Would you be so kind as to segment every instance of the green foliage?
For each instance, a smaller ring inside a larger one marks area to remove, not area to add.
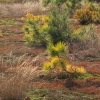
[[[63,9],[55,8],[56,9],[52,11],[50,15],[50,19],[51,19],[49,22],[50,29],[49,27],[48,33],[49,33],[51,37],[51,41],[54,45],[55,44],[60,41],[65,41],[63,42],[68,41],[70,41],[71,35],[70,37],[72,30],[72,29],[69,24],[69,15],[68,17],[69,14],[68,9],[64,8]]]
[[[81,7],[81,3],[79,3],[83,0],[43,0],[43,5],[46,6],[49,4],[55,5],[56,6],[60,8],[61,8],[63,4],[66,4],[67,9],[69,10],[70,14],[74,14],[73,13],[75,10],[76,9]]]
[[[91,2],[90,1],[86,7],[88,9],[92,11],[95,11],[99,9],[98,6],[95,5]]]
[[[66,3],[66,4],[71,3],[72,5],[71,7],[76,5],[77,3],[81,2],[82,0],[43,0],[43,3],[46,7],[49,3],[54,4],[54,5],[61,6],[63,3]],[[66,3],[67,2],[67,3]]]
[[[69,10],[71,15],[76,11],[74,10],[81,8],[81,1],[83,0],[67,0],[66,5],[67,6]]]
[[[78,75],[77,79],[88,79],[93,77],[93,75],[92,74],[87,72],[88,73],[83,74],[85,75],[79,76]]]
[[[59,6],[68,0],[43,0],[43,5],[46,6],[51,3],[52,4]]]
[[[24,27],[25,35],[25,39],[27,43],[31,44],[40,43],[44,45],[46,45],[50,43],[56,44],[56,43],[60,41],[64,42],[68,41],[70,42],[71,35],[72,31],[69,25],[69,22],[68,9],[64,8],[63,9],[55,8],[57,10],[53,10],[49,15],[43,15],[35,16],[31,14],[27,14],[26,16],[27,17],[23,19],[27,22],[26,25]]]
[[[30,90],[26,93],[26,97],[30,99],[28,100],[80,100],[81,97],[81,100],[95,100],[93,99],[97,98],[92,95],[88,95],[84,93],[77,92],[73,91],[69,91],[68,89],[49,89],[51,88],[47,89],[45,89],[41,88],[43,89],[38,89]],[[26,98],[25,100],[27,100]]]
[[[54,2],[58,5],[54,7],[54,8],[49,15],[43,15],[35,16],[31,14],[27,14],[25,19],[24,17],[24,20],[28,23],[24,26],[25,34],[25,38],[26,42],[31,43],[29,44],[39,43],[46,44],[48,47],[48,53],[50,54],[51,58],[49,62],[45,62],[43,65],[43,70],[44,70],[49,73],[52,71],[57,70],[62,72],[66,72],[69,76],[73,76],[68,78],[72,78],[76,76],[76,75],[80,75],[84,73],[83,72],[85,73],[85,69],[80,67],[81,68],[77,67],[71,66],[68,67],[68,63],[65,56],[68,54],[68,48],[65,43],[66,42],[70,42],[68,43],[74,42],[73,36],[72,32],[73,32],[72,28],[70,28],[69,21],[69,9],[66,8],[66,6],[61,7],[60,5],[65,2],[65,0],[63,1],[54,1],[51,0],[47,2],[50,3],[52,1],[54,4]],[[83,34],[82,32],[78,32],[77,38],[79,39],[78,35],[83,36]],[[73,1],[70,1],[75,3],[79,1],[76,1],[76,2],[72,0]],[[61,3],[59,4],[58,2],[59,2]],[[84,29],[81,31],[83,31]]]
[[[94,25],[91,24],[82,28],[77,29],[76,31],[72,33],[72,41],[75,42],[80,42],[85,41],[85,42],[90,40],[94,40],[96,38],[96,34],[94,32]]]
[[[15,20],[13,19],[1,19],[0,22],[0,24],[4,24],[9,26],[10,25],[15,25],[19,23]]]

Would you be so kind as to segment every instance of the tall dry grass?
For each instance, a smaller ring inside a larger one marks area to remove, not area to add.
[[[42,0],[0,0],[0,3],[22,3],[31,1],[35,1],[38,2]]]
[[[0,3],[0,17],[21,17],[25,15],[27,14],[25,13],[39,14],[43,13],[42,12],[42,3],[40,2],[27,2],[23,3],[16,3],[4,4]]]
[[[25,93],[29,88],[30,85],[28,81],[27,83],[27,80],[24,80],[21,76],[21,78],[14,76],[12,77],[10,77],[3,80],[0,80],[0,96],[1,100],[23,100]]]
[[[2,65],[2,67],[6,67],[6,69],[2,70],[4,68],[0,69],[0,100],[24,100],[25,96],[25,92],[29,89],[32,88],[30,89],[34,88],[33,84],[32,83],[34,82],[30,81],[34,79],[34,77],[35,77],[42,73],[39,67],[38,68],[39,63],[38,60],[39,62],[41,58],[40,56],[32,57],[34,58],[30,57],[29,57],[26,55],[22,55],[24,56],[17,57],[12,54],[8,54],[10,55],[4,55],[9,57],[7,57],[7,58],[2,56],[0,60],[0,62]],[[42,63],[41,61],[40,63]]]
[[[88,41],[80,41],[82,42],[72,44],[72,54],[68,56],[72,58],[72,60],[76,60],[75,59],[84,61],[84,59],[85,61],[87,57],[87,61],[89,57],[92,58],[99,57],[100,55],[100,36],[99,33],[95,39],[90,38]]]

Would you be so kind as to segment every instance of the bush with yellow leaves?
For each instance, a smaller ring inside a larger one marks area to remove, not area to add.
[[[66,71],[66,67],[67,61],[64,59],[60,58],[56,56],[57,57],[50,58],[52,59],[48,62],[45,62],[43,65],[43,70],[48,73],[49,73],[55,70],[58,70],[59,72]]]
[[[51,70],[58,69],[60,71],[64,70],[62,71],[66,70],[66,66],[67,62],[64,57],[65,56],[68,54],[68,48],[65,43],[61,42],[59,42],[55,45],[51,44],[48,46],[48,52],[51,57],[51,58],[50,62],[45,62],[43,65],[43,69],[48,72],[53,71]]]
[[[79,9],[78,11],[77,9],[74,15],[74,17],[79,23],[83,24],[87,24],[91,22],[92,18],[92,12],[88,9]]]
[[[49,35],[47,35],[47,30],[49,29],[48,24],[48,20],[49,20],[48,16],[44,15],[41,15],[35,16],[32,14],[28,13],[25,18],[22,18],[22,20],[25,20],[27,22],[26,25],[25,24],[23,28],[25,32],[25,37],[24,38],[26,42],[27,43],[31,45],[34,45],[32,44],[37,43],[45,45],[47,42],[49,38]]]
[[[68,41],[69,43],[71,40],[71,35],[72,29],[69,24],[69,16],[68,9],[65,8],[67,7],[63,7],[63,9],[58,8],[60,7],[55,7],[55,9],[54,10],[49,13],[51,14],[45,15],[38,15],[36,16],[32,14],[28,13],[25,18],[21,18],[24,19],[26,21],[26,25],[24,25],[24,28],[23,26],[25,33],[25,38],[24,38],[28,44],[34,44],[39,43],[37,44],[49,45],[47,44],[51,43],[55,44],[60,41],[64,42]]]
[[[77,42],[87,42],[88,40],[88,43],[90,39],[90,41],[93,40],[97,39],[97,35],[95,34],[94,29],[95,26],[92,24],[90,24],[86,26],[78,29],[74,32],[72,34],[72,40],[74,43]]]
[[[82,66],[78,66],[70,65],[71,64],[67,65],[66,70],[68,71],[66,72],[73,73],[78,73],[82,74],[86,73],[86,71]]]
[[[51,55],[51,58],[49,62],[45,62],[43,65],[43,70],[48,73],[55,71],[55,70],[61,72],[65,72],[68,76],[69,78],[73,78],[78,76],[81,75],[85,74],[86,72],[86,70],[82,67],[75,66],[70,64],[69,63],[66,58],[65,55],[69,54],[68,53],[68,48],[65,47],[68,47],[64,44],[66,43],[60,42],[59,42],[55,45],[51,45],[48,50],[50,55]]]
[[[99,5],[94,5],[91,1],[86,7],[85,9],[81,9],[77,10],[76,11],[74,15],[74,17],[79,23],[83,24],[96,23],[100,23],[100,9]]]

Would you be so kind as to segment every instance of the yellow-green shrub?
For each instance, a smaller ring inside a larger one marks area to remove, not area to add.
[[[55,45],[51,44],[48,45],[48,52],[51,57],[59,56],[59,57],[64,54],[66,54],[67,56],[68,52],[68,46],[63,42],[59,42]]]
[[[32,44],[36,44],[36,43],[40,44],[40,43],[44,45],[49,45],[47,44],[51,43],[55,44],[60,41],[64,42],[67,41],[69,42],[71,38],[70,33],[71,35],[72,29],[73,28],[70,28],[69,22],[68,9],[64,10],[66,9],[64,7],[61,11],[59,8],[55,8],[57,9],[53,11],[50,14],[46,15],[41,15],[35,16],[32,14],[28,13],[25,18],[22,18],[26,21],[26,25],[24,27],[25,35],[25,39],[27,43]]]
[[[84,27],[78,29],[74,32],[72,34],[72,38],[74,39],[72,39],[74,43],[77,42],[83,42],[86,41],[84,42],[88,41],[89,43],[89,40],[94,40],[96,37],[96,35],[94,31],[94,26],[95,25],[91,24],[89,25],[88,25]]]
[[[22,20],[25,20],[27,22],[26,25],[25,24],[23,28],[25,32],[25,37],[24,38],[28,44],[32,44],[37,43],[44,44],[45,45],[48,40],[49,36],[48,37],[47,32],[48,28],[49,29],[47,20],[48,22],[49,18],[49,17],[45,15],[41,15],[35,16],[32,14],[28,13],[25,18],[22,18]]]
[[[48,52],[51,57],[51,58],[50,62],[47,62],[43,64],[43,69],[47,71],[48,72],[54,69],[63,70],[63,71],[66,70],[66,65],[67,63],[64,57],[64,54],[66,54],[67,56],[68,52],[68,48],[64,42],[59,42],[55,45],[51,44],[48,46]]]
[[[48,73],[49,73],[56,70],[56,71],[63,72],[67,73],[68,77],[71,78],[78,77],[76,76],[81,75],[87,72],[85,70],[83,67],[74,66],[68,63],[68,62],[65,56],[64,55],[66,53],[66,49],[64,48],[66,48],[65,43],[59,42],[54,46],[55,45],[53,45],[49,47],[49,53],[51,56],[51,58],[49,62],[45,62],[43,65],[43,70],[47,72]],[[67,49],[67,53],[68,55],[68,51]],[[63,57],[62,55],[63,54]]]
[[[86,73],[86,71],[83,66],[76,66],[69,64],[67,60],[57,57],[53,57],[50,62],[45,62],[43,65],[43,70],[44,70],[49,73],[52,71],[56,70],[60,72],[66,72],[66,73],[71,75],[74,77],[78,76],[76,75],[81,75]],[[74,74],[75,76],[73,76]]]
[[[56,57],[51,58],[51,61],[49,62],[45,62],[43,65],[43,70],[47,72],[50,72],[55,70],[59,70],[60,72],[65,71],[66,71],[66,69],[67,61],[64,59],[60,58],[56,56]]]

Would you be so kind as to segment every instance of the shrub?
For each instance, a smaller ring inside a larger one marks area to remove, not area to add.
[[[48,48],[48,53],[49,53],[51,57],[51,61],[49,62],[44,63],[43,68],[45,70],[48,72],[49,72],[54,69],[63,70],[63,72],[66,68],[66,65],[67,63],[65,59],[63,58],[65,57],[61,55],[68,54],[68,48],[65,47],[67,47],[65,43],[61,42],[59,42],[55,45],[51,44]]]
[[[32,44],[36,43],[40,43],[45,45],[47,43],[49,36],[48,38],[48,34],[47,31],[49,27],[48,26],[48,22],[47,22],[49,19],[49,17],[45,15],[41,15],[35,16],[32,14],[28,13],[26,16],[26,17],[27,18],[23,19],[27,21],[27,24],[23,26],[25,27],[23,27],[25,32],[25,37],[24,38],[28,44],[34,45]]]
[[[50,34],[50,38],[52,43],[55,44],[60,41],[64,42],[68,41],[69,43],[71,38],[72,29],[69,24],[69,14],[68,9],[65,8],[67,7],[61,9],[57,8],[54,8],[56,9],[52,11],[50,15],[50,19],[51,19],[49,23],[50,29],[49,27],[48,33]]]
[[[89,5],[86,6],[86,8],[92,11],[98,11],[99,10],[99,6],[95,5],[91,2],[87,4]]]
[[[45,62],[43,65],[43,70],[48,73],[56,71],[61,72],[65,72],[68,76],[68,78],[72,78],[70,79],[76,78],[80,76],[85,74],[86,72],[86,71],[83,66],[76,66],[69,64],[67,60],[60,58],[59,60],[59,57],[53,57],[50,62]]]
[[[51,44],[48,46],[48,53],[51,57],[58,56],[59,57],[63,55],[64,54],[68,54],[68,48],[65,43],[61,42],[59,42],[55,45]]]
[[[89,25],[82,28],[77,29],[76,31],[72,33],[72,38],[73,42],[84,42],[82,41],[88,42],[86,41],[90,42],[88,41],[92,39],[93,41],[96,37],[96,35],[94,31],[94,25],[92,24]]]
[[[27,43],[31,44],[38,43],[45,45],[49,44],[50,43],[56,44],[57,42],[62,41],[70,41],[70,36],[72,31],[69,25],[69,20],[68,13],[67,11],[69,10],[64,9],[60,10],[59,8],[56,8],[56,10],[54,10],[48,15],[43,15],[35,16],[31,14],[27,14],[26,16],[27,17],[23,19],[28,23],[24,26],[25,36],[25,38],[23,39],[25,39]]]
[[[92,22],[96,23],[100,23],[100,12],[97,11],[93,11],[92,14]]]
[[[83,0],[67,0],[66,5],[67,6],[69,10],[71,15],[73,15],[73,14],[77,8],[78,9],[81,8],[81,1]]]
[[[66,63],[67,65],[66,60],[62,59],[58,57],[53,57],[50,62],[45,62],[43,65],[43,70],[48,73],[52,72],[56,70],[57,72],[57,70],[61,72],[65,71],[66,69]]]
[[[63,4],[64,5],[65,4],[70,13],[70,14],[74,14],[73,13],[75,10],[76,9],[81,7],[81,3],[79,3],[83,0],[43,0],[43,5],[46,6],[50,4],[58,7],[61,8]]]
[[[95,5],[91,2],[90,2],[85,9],[81,9],[77,10],[76,11],[74,15],[74,17],[78,22],[82,24],[95,23],[100,23],[100,10],[99,12],[100,8],[99,5]]]
[[[66,49],[66,47],[64,43],[58,42],[56,46],[53,46],[53,45],[49,47],[49,54],[52,56],[50,61],[49,62],[45,62],[43,65],[43,70],[47,72],[48,73],[55,71],[62,72],[63,72],[67,73],[68,77],[69,78],[73,79],[75,77],[76,78],[80,75],[82,75],[87,72],[85,70],[83,67],[73,66],[75,65],[70,65],[64,56],[65,55],[66,51],[65,47]],[[68,53],[68,48],[67,50],[67,55]],[[61,55],[62,53],[63,55],[63,56]]]
[[[92,12],[88,9],[79,9],[78,11],[77,9],[74,15],[74,18],[77,19],[78,22],[82,24],[87,24],[91,22],[92,18]]]

